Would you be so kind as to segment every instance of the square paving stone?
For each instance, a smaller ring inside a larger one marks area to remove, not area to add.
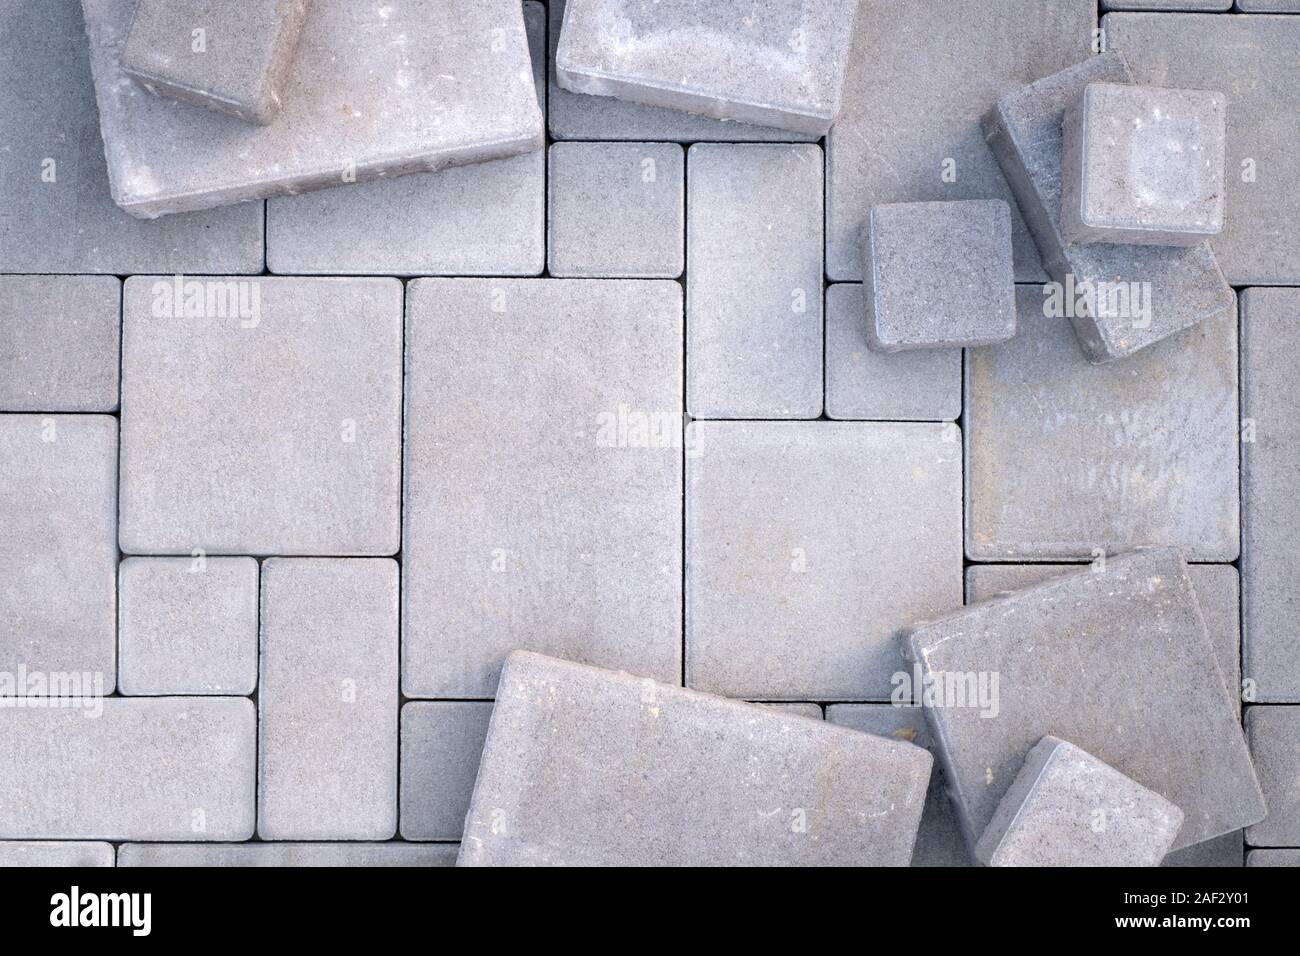
[[[122,840],[244,840],[253,836],[256,720],[253,704],[245,698],[107,698],[73,707],[32,706],[0,708],[0,780],[4,781],[5,800],[0,801],[0,831],[5,837]]]
[[[959,349],[880,353],[870,348],[867,337],[862,284],[835,284],[826,289],[825,407],[828,418],[844,420],[921,421],[955,421],[961,414],[962,353]]]
[[[1091,82],[1128,83],[1131,78],[1121,55],[1113,53],[1099,56],[1005,96],[985,118],[986,136],[1015,194],[1062,301],[1056,315],[1070,318],[1082,348],[1093,362],[1103,363],[1127,356],[1200,323],[1232,313],[1236,301],[1207,242],[1193,247],[1164,247],[1098,243],[1067,243],[1062,233],[1062,127],[1066,110]]]
[[[899,631],[917,620],[961,606],[961,448],[956,432],[938,424],[694,422],[687,445],[697,451],[687,459],[687,685],[703,691],[756,700],[888,700],[894,674],[904,669],[896,648]]]
[[[681,674],[682,464],[682,314],[680,285],[666,280],[553,280],[421,279],[408,286],[403,547],[403,692],[410,697],[491,697],[505,654],[521,646],[677,682]]]
[[[291,274],[504,275],[540,275],[545,267],[546,152],[539,148],[524,155],[471,165],[268,200],[267,207],[267,265],[271,272]],[[544,101],[545,9],[537,2],[525,2],[524,11],[538,100]]]
[[[1294,128],[1278,119],[1300,114],[1300,70],[1296,70],[1296,52],[1300,45],[1300,19],[1293,16],[1122,13],[1106,15],[1103,26],[1109,47],[1125,55],[1137,82],[1162,86],[1220,91],[1227,97],[1227,217],[1223,233],[1211,241],[1218,262],[1231,284],[1300,284],[1300,195],[1291,185],[1300,180],[1300,151],[1296,151]]]
[[[861,237],[871,206],[887,203],[989,199],[1011,202],[1017,280],[1034,281],[1044,277],[1039,256],[980,128],[980,117],[1004,94],[1089,56],[1098,19],[1094,0],[947,0],[943,17],[937,17],[931,0],[861,0],[842,111],[827,139],[827,271],[833,280],[861,281]]]
[[[272,558],[263,563],[259,708],[258,834],[265,840],[298,839],[386,840],[394,836],[397,826],[398,744],[398,565],[390,559],[311,559]]]
[[[542,148],[543,129],[519,0],[452,0],[442,3],[396,0],[385,3],[320,3],[307,20],[284,96],[285,107],[277,123],[261,127],[150,95],[122,73],[119,59],[134,5],[132,0],[83,0],[113,200],[134,216],[148,218],[268,197],[514,156]]]
[[[400,829],[402,838],[408,840],[459,840],[462,834],[493,706],[487,701],[409,702],[403,706],[401,716],[401,786]]]
[[[112,844],[99,842],[56,841],[52,842],[29,841],[0,842],[0,867],[20,867],[24,868],[41,867],[114,867],[115,854]]]
[[[816,145],[754,145],[702,144],[689,149],[687,188],[687,403],[694,418],[817,418],[822,410],[823,367],[822,279],[823,275],[822,152]]]
[[[258,564],[251,557],[153,558],[133,557],[119,564],[119,601],[120,689],[124,695],[209,694],[248,695],[256,688],[258,645]]]
[[[549,148],[548,265],[552,276],[670,278],[679,276],[684,266],[684,198],[685,158],[680,145],[660,143],[557,143]]]
[[[458,847],[454,845],[384,843],[287,843],[210,844],[124,844],[119,848],[117,865],[123,867],[428,867],[454,866]]]
[[[1300,706],[1265,705],[1247,708],[1245,721],[1251,754],[1261,783],[1268,812],[1265,820],[1247,828],[1247,841],[1254,846],[1300,846],[1300,755]]]
[[[132,277],[125,286],[123,355],[121,545],[127,553],[190,554],[195,549],[228,554],[387,555],[398,551],[401,398],[402,286],[392,278],[320,279],[268,278],[250,280]]]
[[[1247,867],[1300,867],[1300,849],[1263,849],[1261,850],[1251,850],[1247,856]]]
[[[112,693],[115,683],[116,635],[115,631],[117,484],[117,423],[109,416],[72,416],[2,415],[0,419],[0,556],[0,673],[11,677],[15,685],[0,696],[40,689],[38,682],[69,674],[92,684],[96,693]]]
[[[457,865],[906,865],[911,857],[933,758],[919,747],[657,682],[517,651],[506,660]]]
[[[1178,806],[1187,817],[1173,848],[1180,849],[1260,821],[1265,814],[1264,804],[1233,704],[1225,687],[1185,565],[1175,549],[1151,549],[1108,559],[1104,571],[1087,568],[914,627],[903,642],[904,655],[919,668],[927,696],[937,705],[925,707],[932,735],[940,741],[944,768],[968,844],[975,845],[1034,745],[1048,733],[1066,739]],[[985,720],[986,709],[962,704],[961,692],[982,675],[997,687],[997,717]]]
[[[113,276],[0,276],[0,411],[111,412],[118,408],[121,282]]]
[[[1300,644],[1295,624],[1300,618],[1300,559],[1295,544],[1300,534],[1300,509],[1295,496],[1300,483],[1300,421],[1297,417],[1295,381],[1300,362],[1300,289],[1248,289],[1242,295],[1242,548],[1241,563],[1244,618],[1244,675],[1254,686],[1254,699],[1261,702],[1300,702]]]
[[[21,0],[0,0],[0,88],[11,91],[0,117],[0,197],[0,272],[53,273],[215,272],[224,274],[261,272],[263,266],[262,209],[260,205],[175,217],[161,223],[142,223],[116,208],[111,198],[80,5],[74,0],[44,0],[40,5]]]
[[[1051,287],[1023,286],[1018,287],[1019,335],[1009,342],[966,352],[965,400],[967,553],[973,561],[1094,559],[1097,548],[1111,555],[1144,545],[1177,545],[1195,562],[1234,561],[1239,551],[1238,395],[1237,326],[1235,315],[1215,318],[1121,362],[1101,366],[1088,363],[1066,321],[1050,315]]]
[[[814,5],[797,0],[772,0],[758,5],[746,0],[713,0],[705,5],[692,0],[656,0],[652,3],[611,0],[568,0],[556,55],[557,76],[561,87],[578,93],[616,97],[633,102],[819,136],[826,133],[839,112],[847,59],[859,0],[822,0]]]

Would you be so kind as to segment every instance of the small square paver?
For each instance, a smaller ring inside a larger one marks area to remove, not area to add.
[[[99,415],[14,415],[0,415],[0,612],[0,672],[10,681],[0,681],[0,696],[43,695],[52,682],[68,676],[81,693],[111,694],[115,685],[116,636],[115,631],[118,425],[112,417]]]
[[[306,22],[284,96],[284,109],[277,122],[263,127],[155,97],[124,76],[118,56],[130,24],[134,0],[82,0],[113,200],[130,214],[147,219],[169,214],[509,157],[542,148],[544,132],[519,0],[451,0],[441,3],[395,0],[389,3],[318,3]]]
[[[121,550],[137,554],[191,554],[194,549],[223,554],[389,555],[398,551],[402,372],[402,285],[392,277],[352,279],[131,277],[125,287],[123,352]]]
[[[113,867],[115,863],[114,847],[109,843],[72,841],[0,841],[0,868],[17,867],[27,868],[38,867]]]
[[[1247,829],[1247,840],[1253,846],[1300,847],[1300,790],[1297,786],[1300,772],[1300,706],[1262,705],[1248,708],[1245,722],[1251,754],[1259,777],[1268,811],[1266,818]]]
[[[398,565],[392,559],[312,559],[272,558],[263,563],[262,574],[260,679],[258,693],[258,835],[266,840],[387,840],[397,829],[398,741]]]
[[[1236,315],[1217,317],[1121,362],[1094,366],[1079,350],[1069,324],[1055,315],[1056,291],[1051,287],[1019,286],[1019,335],[1006,343],[966,352],[965,401],[967,554],[974,561],[1044,561],[1087,560],[1141,546],[1176,545],[1197,562],[1230,562],[1239,555],[1238,343]]]
[[[895,675],[904,668],[896,646],[900,631],[915,621],[961,606],[961,445],[957,431],[938,424],[694,422],[687,461],[687,685],[706,692],[757,700],[889,700]]]
[[[0,276],[0,411],[111,412],[118,408],[121,282],[113,276]]]
[[[906,866],[911,858],[933,759],[922,748],[747,704],[525,652],[514,652],[505,664],[463,839],[459,865],[819,865]]]
[[[976,855],[985,865],[1001,867],[1125,867],[1160,865],[1182,825],[1184,814],[1178,807],[1073,744],[1048,735],[1032,748],[976,846]]]
[[[132,558],[119,564],[119,686],[124,695],[250,695],[256,687],[258,636],[258,564],[249,557]]]
[[[460,840],[493,708],[491,701],[415,701],[403,705],[401,716],[401,765],[400,832],[404,840]]]
[[[815,5],[796,0],[775,0],[757,5],[745,0],[714,0],[706,5],[690,0],[658,0],[654,3],[625,3],[620,0],[568,0],[556,55],[559,85],[573,92],[615,97],[637,103],[820,136],[825,134],[838,114],[858,0],[823,0]]]
[[[684,224],[685,157],[681,146],[669,143],[557,143],[549,148],[548,261],[550,274],[559,277],[605,277],[676,278],[684,267]]]
[[[674,681],[681,675],[682,467],[683,445],[681,286],[668,280],[494,279],[421,279],[408,285],[403,515],[403,690],[407,697],[491,697],[506,653],[519,647]]]
[[[1016,316],[1010,209],[1002,200],[877,205],[872,209],[864,243],[864,291],[868,345],[876,351],[894,352],[912,349],[976,347],[1007,340],[1016,334]]]
[[[945,774],[968,844],[976,845],[1034,744],[1049,734],[1068,740],[1168,800],[1185,812],[1185,822],[1172,848],[1181,849],[1260,821],[1266,811],[1234,705],[1225,687],[1184,562],[1175,549],[1150,549],[1107,559],[1104,571],[1089,567],[914,627],[903,642],[904,654],[920,672],[931,735],[940,741]],[[986,719],[988,708],[970,705],[970,686],[981,677],[996,691],[996,716]],[[1177,687],[1177,693],[1152,692]]]
[[[406,844],[392,841],[380,843],[345,842],[321,843],[293,842],[229,844],[123,844],[118,851],[117,866],[122,867],[265,867],[288,868],[311,867],[454,867],[458,846],[442,844]]]
[[[215,3],[210,0],[138,0],[121,58],[123,71],[153,93],[234,116],[263,126],[280,114],[282,89],[292,64],[301,30],[310,0],[245,0],[239,4]]]
[[[694,418],[818,418],[822,409],[823,373],[822,283],[823,279],[822,152],[817,145],[753,144],[697,144],[688,151],[687,206],[687,405]]]
[[[1222,93],[1114,83],[1090,83],[1067,109],[1063,126],[1062,229],[1067,242],[1192,246],[1222,232],[1225,213],[1224,168],[1227,102]]]

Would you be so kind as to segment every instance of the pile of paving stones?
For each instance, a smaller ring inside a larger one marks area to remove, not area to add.
[[[1300,129],[1300,6],[1289,0],[1049,0],[852,1],[533,0],[0,0],[0,355],[0,865],[1236,865],[1300,865],[1300,507],[1300,413]]]

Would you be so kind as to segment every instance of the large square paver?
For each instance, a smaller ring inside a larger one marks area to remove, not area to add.
[[[893,690],[892,676],[904,669],[896,641],[902,629],[916,621],[960,607],[962,598],[960,437],[955,429],[938,424],[694,422],[687,465],[687,685],[703,691],[756,700],[888,700]]]
[[[191,279],[132,277],[125,286],[123,354],[121,547],[130,554],[190,554],[194,549],[229,554],[385,555],[398,551],[401,402],[402,286],[396,279]],[[191,303],[202,316],[187,315]]]
[[[247,843],[241,844],[123,844],[118,851],[117,866],[122,867],[272,867],[277,868],[320,867],[454,867],[458,849],[456,845],[434,844],[409,844],[391,841],[382,843],[350,842],[312,843],[308,842]]]
[[[918,747],[755,706],[525,652],[514,652],[505,665],[462,842],[458,865],[908,865],[933,764],[930,754]]]
[[[1300,847],[1300,773],[1300,706],[1264,705],[1247,708],[1246,725],[1251,754],[1260,779],[1268,812],[1264,820],[1248,828],[1247,839],[1252,846]]]
[[[504,656],[515,647],[533,649],[673,681],[681,679],[682,314],[680,286],[665,280],[554,280],[422,279],[408,286],[403,553],[403,692],[410,697],[491,697]]]
[[[401,716],[401,767],[400,830],[402,838],[408,840],[459,840],[462,834],[493,707],[490,701],[412,701],[403,706]]]
[[[1180,546],[1190,561],[1234,561],[1239,551],[1237,322],[1234,316],[1207,320],[1182,334],[1119,362],[1094,366],[1082,354],[1067,320],[1043,315],[1048,290],[1039,286],[1018,286],[1019,335],[1008,342],[966,352],[965,403],[967,552],[972,561],[1092,559],[1098,549],[1111,554],[1144,545]]]

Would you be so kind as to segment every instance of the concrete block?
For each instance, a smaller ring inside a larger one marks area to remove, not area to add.
[[[1300,849],[1263,849],[1261,850],[1251,850],[1247,855],[1246,867],[1295,867],[1300,866]]]
[[[568,0],[556,55],[557,78],[561,87],[577,93],[615,97],[637,103],[819,136],[826,134],[839,111],[858,0],[825,0],[817,4],[779,0],[759,5],[732,0],[701,4],[688,0],[658,0],[653,4],[626,4],[604,0]]]
[[[294,274],[487,275],[540,275],[545,267],[546,152],[539,148],[524,155],[484,163],[272,199],[267,202],[267,265],[271,272]],[[538,99],[544,100],[545,8],[530,0],[523,5]]]
[[[394,836],[397,826],[398,730],[398,565],[390,559],[310,559],[272,558],[263,563],[259,708],[258,834],[265,840],[385,840]]]
[[[0,88],[13,91],[0,115],[0,194],[5,198],[0,217],[0,273],[68,273],[209,272],[225,274],[261,272],[263,265],[262,208],[259,204],[148,223],[138,221],[117,208],[111,200],[80,6],[75,0],[48,0],[37,5],[21,0],[0,0]]]
[[[755,700],[890,700],[894,675],[902,669],[896,646],[899,631],[916,620],[944,612],[961,604],[960,491],[960,445],[956,430],[936,424],[695,422],[689,427],[687,467],[687,671],[687,685],[702,691]]]
[[[1300,702],[1300,658],[1297,654],[1296,620],[1300,620],[1300,558],[1294,545],[1300,533],[1300,512],[1295,493],[1300,474],[1300,422],[1296,419],[1295,379],[1300,350],[1300,289],[1247,289],[1242,296],[1241,364],[1242,378],[1242,576],[1244,673],[1253,686],[1253,699],[1260,702]]]
[[[1222,232],[1225,215],[1224,167],[1227,101],[1221,93],[1113,83],[1090,83],[1067,109],[1063,126],[1062,229],[1068,242],[1192,246]]]
[[[50,842],[28,841],[0,841],[0,867],[20,867],[24,868],[41,867],[114,867],[114,847],[110,843],[64,841]]]
[[[762,705],[793,715],[800,716],[819,721],[824,719],[822,708],[820,704],[805,702],[770,702]]]
[[[862,280],[861,239],[871,207],[886,203],[1002,199],[1011,205],[1017,281],[1039,281],[1045,277],[1037,250],[981,130],[979,119],[1001,96],[1090,56],[1097,15],[1094,0],[947,0],[940,18],[931,0],[864,0],[860,9],[849,65],[843,109],[827,139],[827,270],[832,281]]]
[[[66,706],[0,707],[0,779],[4,779],[5,799],[0,802],[0,833],[17,839],[172,840],[246,840],[254,834],[255,715],[252,703],[242,698],[107,698]]]
[[[401,775],[400,829],[402,838],[408,840],[459,840],[462,834],[493,706],[487,701],[409,702],[403,706],[401,716]]]
[[[1168,854],[1162,862],[1160,866],[1172,868],[1207,867],[1219,867],[1242,868],[1245,852],[1243,830],[1235,830],[1227,834]]]
[[[407,697],[491,697],[506,653],[520,646],[676,681],[681,673],[682,318],[680,286],[664,280],[423,280],[408,286],[403,544],[403,690]]]
[[[908,865],[933,760],[924,749],[756,706],[714,697],[622,673],[601,670],[525,652],[513,652],[506,661],[457,865]]]
[[[1001,165],[1042,254],[1044,265],[1063,297],[1073,305],[1057,318],[1069,318],[1090,361],[1102,363],[1125,357],[1198,324],[1230,315],[1235,310],[1235,298],[1206,242],[1190,248],[1066,242],[1062,229],[1062,126],[1066,110],[1092,82],[1127,83],[1131,80],[1122,56],[1112,53],[1099,56],[1003,97],[984,120],[988,142]]]
[[[872,350],[867,339],[863,287],[859,284],[835,284],[826,289],[825,408],[828,418],[845,420],[918,421],[955,421],[961,414],[961,350],[920,350],[888,354]]]
[[[1022,286],[1018,288],[1019,335],[1007,343],[966,352],[965,400],[967,553],[973,561],[1050,561],[1094,559],[1098,550],[1112,555],[1138,546],[1170,544],[1181,547],[1193,562],[1231,562],[1239,552],[1238,397],[1237,321],[1233,315],[1207,320],[1181,336],[1111,365],[1093,366],[1078,349],[1068,324],[1056,316],[1056,289]]]
[[[123,844],[118,851],[118,867],[431,867],[454,866],[458,846],[442,844],[406,844],[398,842],[368,843],[289,843],[207,844]]]
[[[1182,557],[1173,549],[1151,549],[1108,559],[1105,571],[1085,569],[914,627],[902,644],[931,703],[925,708],[932,735],[942,742],[944,768],[967,842],[975,845],[1033,746],[1048,733],[1068,740],[1179,807],[1187,818],[1172,849],[1181,849],[1257,822],[1264,817],[1264,804],[1233,704],[1226,690]],[[988,708],[969,706],[969,687],[982,681],[997,700],[997,718],[983,719]]]
[[[398,551],[403,287],[392,278],[318,279],[266,278],[244,280],[132,277],[125,285],[123,353],[121,547],[128,553],[189,555],[195,548],[216,554],[388,555]]]
[[[1177,806],[1074,745],[1049,735],[1033,746],[975,848],[978,859],[990,867],[1122,867],[1157,866],[1162,861],[1182,825],[1184,814]]]
[[[549,151],[548,264],[552,276],[597,277],[676,278],[684,267],[684,224],[685,160],[681,146],[664,143],[556,143]]]
[[[118,408],[121,281],[111,276],[0,276],[0,411],[111,412]]]
[[[823,270],[822,153],[816,145],[736,145],[708,144],[693,146],[688,153],[687,298],[687,407],[694,418],[817,418],[822,412],[823,327],[821,294]]]
[[[892,352],[923,348],[956,348],[989,345],[1015,336],[1016,316],[1010,209],[1003,200],[876,205],[871,211],[864,247],[864,292],[867,308],[867,341],[875,351]]]
[[[1300,0],[1237,0],[1236,9],[1244,13],[1293,13],[1300,12]]]
[[[1101,0],[1101,10],[1106,11],[1121,10],[1144,11],[1225,11],[1232,7],[1232,0]],[[1251,2],[1251,0],[1239,0],[1239,4],[1243,2]]]
[[[133,0],[82,0],[113,200],[133,216],[148,218],[358,182],[504,158],[542,148],[543,120],[538,105],[519,0],[455,0],[437,4],[408,0],[317,4],[306,23],[283,99],[286,105],[277,123],[260,127],[151,96],[122,73],[119,57],[131,19]]]
[[[73,693],[111,694],[115,684],[116,509],[117,491],[117,423],[109,416],[2,415],[0,423],[0,559],[0,697],[54,692],[46,687],[66,676],[79,686]]]
[[[1300,46],[1300,20],[1293,16],[1119,13],[1107,15],[1103,24],[1109,48],[1125,55],[1137,83],[1188,89],[1215,90],[1224,94],[1228,100],[1226,174],[1228,216],[1222,233],[1210,241],[1219,265],[1232,285],[1300,285],[1300,193],[1291,186],[1300,179],[1300,153],[1295,148],[1295,135],[1278,117],[1300,115],[1300,72],[1295,69],[1296,51]]]
[[[307,14],[309,0],[254,0],[236,5],[200,0],[138,0],[121,58],[123,72],[155,94],[227,114],[263,126],[276,118],[282,106],[281,92],[293,61],[301,28]]]
[[[258,664],[258,563],[250,557],[153,558],[132,557],[119,564],[119,683],[123,695],[249,695],[256,687]]]
[[[1252,758],[1261,783],[1268,812],[1265,820],[1247,828],[1247,841],[1254,846],[1300,846],[1300,794],[1296,782],[1300,775],[1300,706],[1265,705],[1247,708],[1245,724]]]

